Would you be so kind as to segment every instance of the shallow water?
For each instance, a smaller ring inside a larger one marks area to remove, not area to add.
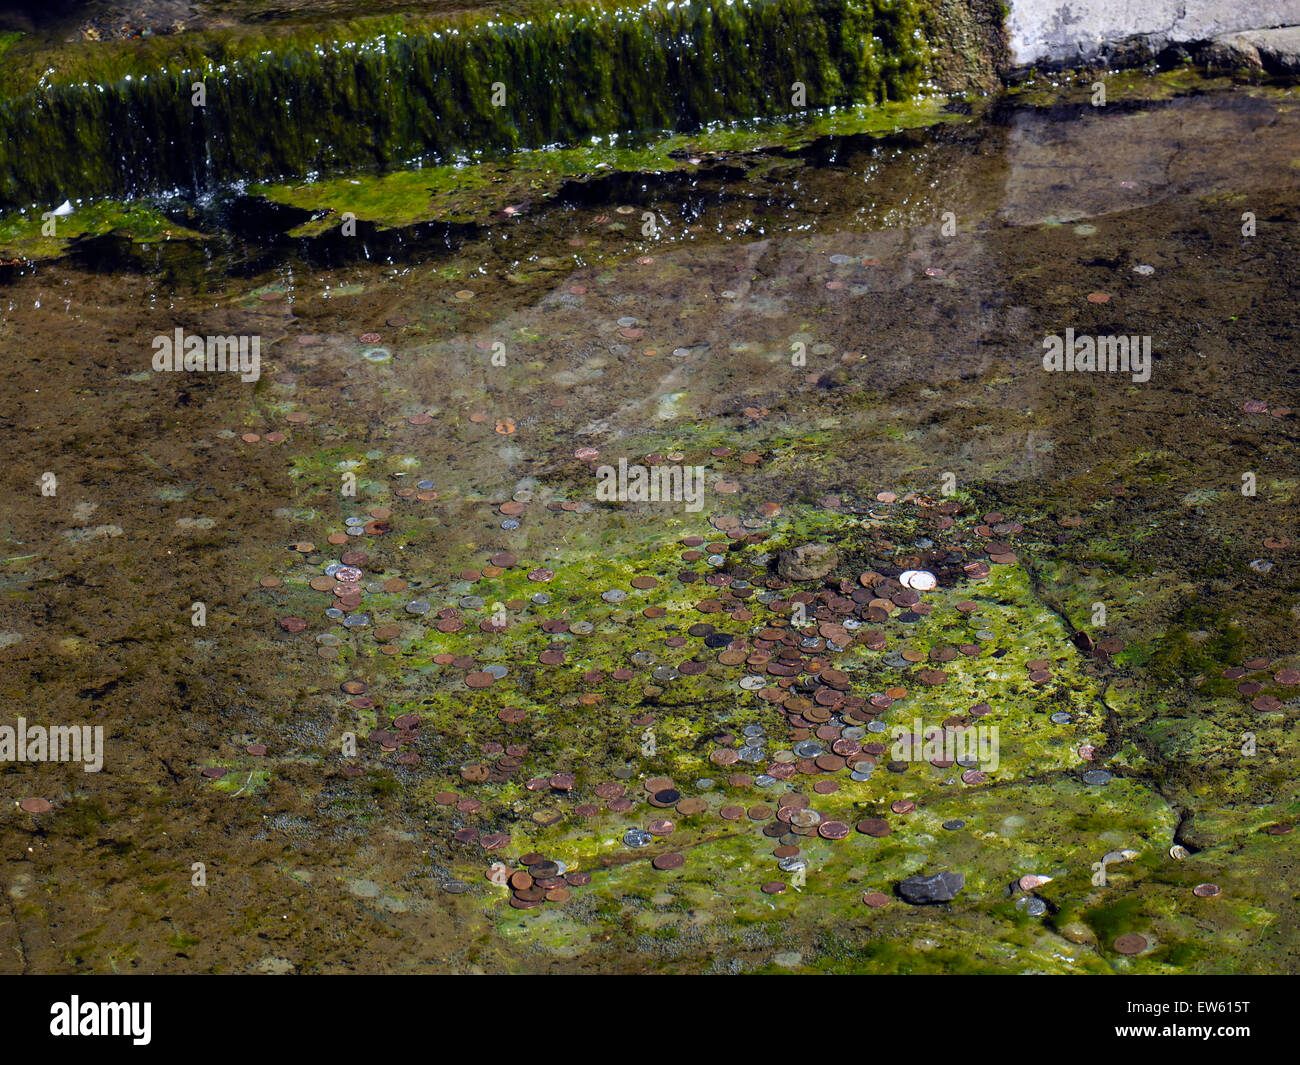
[[[1108,107],[998,105],[971,122],[880,139],[824,138],[805,148],[707,157],[686,174],[618,176],[565,190],[456,237],[408,235],[351,258],[285,241],[126,261],[112,243],[14,273],[0,295],[9,435],[0,624],[6,701],[33,721],[105,725],[104,772],[51,763],[0,769],[13,797],[46,796],[51,814],[5,813],[3,967],[23,971],[658,970],[1269,972],[1294,967],[1295,901],[1283,882],[1295,814],[1296,689],[1270,677],[1297,662],[1295,325],[1300,99],[1294,90],[1240,88]],[[882,623],[892,650],[979,642],[934,688],[862,645],[833,653],[863,696],[900,683],[911,691],[879,720],[939,725],[983,699],[1001,730],[1001,764],[980,784],[925,762],[851,782],[845,770],[757,788],[707,760],[719,731],[763,724],[771,753],[788,748],[783,717],[696,637],[673,649],[663,639],[704,620],[734,635],[765,627],[772,615],[754,600],[739,621],[695,608],[716,586],[681,581],[684,536],[735,543],[725,568],[757,582],[777,549],[812,541],[839,545],[838,580],[889,564],[939,566],[918,539],[969,552],[991,511],[1024,528],[998,535],[1016,555],[982,580],[944,575],[927,618]],[[786,881],[760,819],[722,820],[721,806],[770,804],[798,784],[827,819],[887,818],[889,837],[801,838],[807,884],[768,896],[760,884]],[[593,466],[675,452],[706,470],[704,503],[601,503]],[[188,333],[261,336],[261,377],[152,371],[152,338]],[[1045,372],[1043,338],[1065,332],[1151,337],[1151,375]],[[517,911],[485,873],[534,850],[593,876],[565,901]],[[408,588],[365,593],[362,629],[336,623],[309,581],[356,544],[369,555],[363,582],[404,580]],[[647,778],[667,776],[705,811],[608,810],[592,789],[621,769],[638,797]],[[962,872],[966,888],[946,907],[862,904],[910,875],[946,869]],[[365,738],[405,712],[420,716],[417,765]],[[509,779],[463,780],[490,741],[529,745]],[[1249,675],[1282,705],[1262,712],[1221,672],[1257,656],[1271,664]],[[505,665],[507,677],[476,690],[439,653]],[[332,547],[325,538],[378,506],[391,526]],[[642,851],[623,845],[624,832],[668,815],[677,828]],[[1047,875],[1040,918],[1015,907],[1023,874]],[[497,851],[451,839],[464,828],[511,835]],[[664,681],[652,670],[697,655],[708,671]],[[1122,642],[1113,655],[1083,655],[1073,632]],[[461,580],[503,550],[518,557],[500,576]],[[438,632],[436,613],[468,597],[460,632]],[[591,634],[542,634],[544,618],[591,623]],[[1149,949],[1126,958],[1111,945],[1121,933],[1145,935]],[[681,869],[659,873],[648,860],[664,850],[684,855]],[[961,505],[952,529],[932,525],[945,496]],[[480,631],[497,601],[508,606],[505,632]],[[471,812],[439,803],[446,790],[483,803]],[[1025,662],[1048,659],[1051,680],[1029,683]],[[572,772],[572,791],[523,783]],[[498,508],[530,492],[512,530]],[[395,494],[428,477],[436,500]],[[1095,862],[1131,850],[1098,885]],[[553,643],[568,647],[562,666],[538,664]],[[368,687],[358,707],[339,685],[357,678]],[[746,546],[718,528],[771,535]],[[502,707],[524,707],[526,722],[500,722]],[[398,625],[390,655],[373,632]]]

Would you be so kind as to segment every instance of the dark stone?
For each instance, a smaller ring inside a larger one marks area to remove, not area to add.
[[[902,898],[907,902],[914,905],[923,905],[951,901],[964,887],[965,879],[963,874],[947,871],[927,876],[913,876],[901,882],[897,887]]]

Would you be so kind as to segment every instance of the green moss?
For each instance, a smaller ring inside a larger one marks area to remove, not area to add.
[[[473,12],[444,18],[396,17],[300,28],[260,36],[228,31],[97,47],[68,46],[52,51],[14,46],[0,80],[0,206],[21,206],[81,195],[119,197],[231,181],[344,170],[369,165],[390,168],[418,159],[449,162],[465,154],[584,142],[596,135],[696,130],[713,122],[912,97],[926,78],[929,50],[921,30],[920,0],[754,0],[674,4],[652,0],[631,11],[610,0],[537,7],[508,20]],[[206,106],[194,106],[192,84],[206,86]],[[791,103],[795,82],[803,83],[807,103]],[[492,102],[495,83],[504,86],[504,106]]]

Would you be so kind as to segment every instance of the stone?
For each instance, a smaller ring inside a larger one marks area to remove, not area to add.
[[[951,901],[964,888],[965,879],[963,874],[947,871],[927,876],[915,876],[907,878],[898,885],[899,892],[905,901],[914,905],[923,905]]]
[[[1277,29],[1257,30],[1224,34],[1215,37],[1198,58],[1212,67],[1261,69],[1271,74],[1294,75],[1300,72],[1300,27],[1291,26]]]
[[[778,574],[782,579],[790,581],[808,581],[825,579],[839,563],[838,554],[834,547],[824,544],[806,544],[795,548],[781,551],[778,556],[777,567]]]

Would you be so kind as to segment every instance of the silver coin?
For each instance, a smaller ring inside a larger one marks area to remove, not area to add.
[[[345,525],[350,526],[354,526],[365,525],[367,522],[366,518],[361,516],[353,515],[345,518]]]
[[[391,359],[392,355],[388,349],[381,347],[374,347],[363,351],[362,355],[366,360],[374,362],[385,362]]]
[[[628,597],[627,593],[620,589],[611,589],[602,593],[601,597],[604,601],[612,603],[620,603],[625,601]]]
[[[493,664],[484,667],[483,672],[488,673],[498,680],[503,678],[508,675],[508,670],[505,666],[498,664]]]
[[[485,600],[477,596],[464,596],[459,600],[458,605],[463,608],[470,609],[477,609],[482,608],[485,604]]]
[[[628,345],[620,343],[614,343],[608,346],[609,352],[614,355],[620,357],[628,355],[631,350]]]
[[[586,621],[576,621],[571,623],[569,632],[579,635],[586,635],[594,631],[594,625]]]
[[[796,755],[801,758],[815,758],[825,753],[823,746],[818,742],[811,740],[803,740],[793,745],[793,750]]]
[[[982,642],[987,642],[996,638],[996,635],[993,631],[985,629],[980,629],[976,633],[974,638]]]
[[[368,582],[365,587],[366,591],[371,594],[378,594],[386,591],[382,582]]]
[[[1086,784],[1100,786],[1104,785],[1112,779],[1112,774],[1106,770],[1098,769],[1086,772],[1082,775],[1082,779]]]
[[[711,566],[720,567],[725,564],[725,556],[718,554],[714,554],[707,557],[707,561]]]
[[[743,589],[751,587],[749,582],[741,579],[737,579],[732,581],[731,587],[734,589]]]
[[[858,740],[863,739],[866,733],[866,729],[860,726],[850,726],[843,729],[841,735],[843,739]]]
[[[978,769],[980,763],[978,759],[966,757],[954,759],[956,765],[966,769]]]
[[[365,534],[365,529],[363,525],[358,525],[347,528],[346,533],[350,536],[361,536]]]
[[[944,829],[952,831],[959,830],[965,827],[966,822],[963,820],[955,819],[953,820],[945,821],[942,826]]]
[[[915,542],[915,546],[920,549],[928,549],[934,547],[934,542],[927,538],[920,538]]]
[[[338,646],[342,644],[342,639],[336,635],[331,633],[321,633],[316,638],[316,642],[321,645],[326,646]]]
[[[780,783],[776,778],[766,774],[759,774],[754,779],[755,786],[766,788]]]
[[[762,725],[754,724],[745,726],[741,732],[748,737],[760,737],[765,736],[765,729]]]
[[[871,721],[865,726],[868,731],[874,733],[883,733],[887,731],[887,726],[884,722],[878,721]]]
[[[325,616],[335,620],[343,618],[345,616],[343,611],[336,607],[332,607],[325,610]]]
[[[652,653],[644,651],[639,651],[631,654],[630,659],[633,664],[641,667],[653,665],[657,663],[657,657]]]
[[[761,689],[766,686],[766,681],[764,677],[756,675],[751,675],[743,678],[739,681],[739,686],[743,689],[749,691],[755,691]]]
[[[408,613],[419,615],[425,614],[431,609],[431,605],[427,600],[417,599],[406,604],[405,609]]]
[[[747,763],[755,763],[764,760],[764,749],[760,747],[756,747],[746,746],[739,749],[738,754],[739,760]]]
[[[342,563],[338,562],[333,562],[326,566],[323,572],[326,576],[333,577],[340,569],[344,568]]]
[[[631,848],[641,848],[651,844],[653,837],[647,832],[638,828],[631,828],[624,834],[623,841],[625,845]]]
[[[904,669],[908,668],[912,665],[897,652],[890,652],[884,659],[885,664],[893,669]]]
[[[806,870],[806,865],[805,861],[797,856],[792,856],[781,859],[778,863],[779,868],[785,872],[793,872]]]
[[[762,604],[767,605],[777,600],[779,596],[776,592],[765,591],[754,596],[755,600]]]
[[[1257,559],[1249,562],[1249,568],[1260,573],[1268,573],[1275,566],[1272,561],[1261,559]]]
[[[696,790],[707,791],[712,789],[716,783],[712,778],[700,778],[695,783]]]
[[[678,679],[680,675],[678,671],[674,668],[669,666],[660,666],[653,671],[652,676],[656,681],[670,681]]]
[[[532,602],[541,605],[546,605],[551,602],[551,598],[548,593],[541,592],[537,592],[530,597]]]
[[[617,319],[617,324],[622,327],[632,327],[638,325],[638,319],[631,316],[625,316]]]
[[[808,807],[794,812],[791,816],[790,821],[793,826],[804,828],[812,827],[820,823],[822,819],[821,813]]]
[[[417,482],[417,488],[424,490],[429,490],[435,488],[435,481],[431,479],[423,479]]]
[[[1062,724],[1069,723],[1072,719],[1070,714],[1062,711],[1054,712],[1050,717],[1050,719],[1053,723]]]
[[[850,774],[850,778],[856,782],[863,782],[869,780],[872,774],[873,768],[867,763],[853,769]]]
[[[863,623],[857,619],[849,617],[851,618],[844,618],[840,623],[842,627],[849,631],[853,631],[862,627]]]
[[[1030,916],[1035,917],[1042,916],[1047,910],[1046,903],[1041,899],[1022,896],[1016,900],[1015,906]]]
[[[520,526],[520,522],[514,518],[505,518],[500,524],[500,528],[507,531],[512,531],[517,530]]]
[[[352,614],[347,617],[344,622],[345,626],[351,628],[366,627],[371,623],[368,615],[362,614]]]

